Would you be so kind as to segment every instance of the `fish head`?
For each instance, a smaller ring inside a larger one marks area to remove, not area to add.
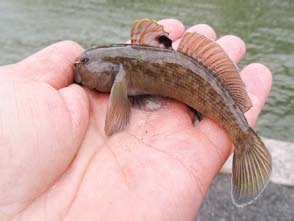
[[[75,82],[84,86],[91,89],[95,89],[101,92],[110,92],[116,76],[119,70],[119,64],[104,60],[102,56],[99,56],[99,53],[94,53],[90,51],[86,51],[75,61],[74,66],[74,78]]]

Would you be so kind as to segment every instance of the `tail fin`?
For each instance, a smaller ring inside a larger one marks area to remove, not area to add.
[[[250,128],[248,135],[248,139],[237,148],[234,153],[233,162],[232,190],[232,199],[234,204],[239,207],[249,204],[255,200],[265,188],[269,180],[271,172],[272,167],[271,156],[267,149],[262,141],[254,131]]]

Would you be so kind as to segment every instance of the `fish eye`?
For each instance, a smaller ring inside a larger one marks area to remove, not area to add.
[[[85,54],[81,56],[80,61],[83,63],[87,63],[89,61],[89,57]]]

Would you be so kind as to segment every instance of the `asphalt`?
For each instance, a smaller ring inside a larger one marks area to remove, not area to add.
[[[262,195],[252,204],[245,207],[239,208],[235,207],[232,203],[230,195],[231,187],[231,175],[221,173],[215,179],[208,193],[200,211],[195,220],[200,221],[249,221],[294,221],[294,186],[279,184],[269,183]]]

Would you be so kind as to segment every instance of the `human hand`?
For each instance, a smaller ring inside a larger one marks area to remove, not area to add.
[[[127,129],[109,138],[104,135],[104,123],[108,99],[108,95],[84,89],[72,83],[73,79],[72,67],[74,60],[84,51],[74,42],[62,42],[51,46],[17,64],[0,67],[0,111],[0,171],[1,175],[0,188],[0,220],[135,220],[192,220],[200,207],[209,186],[232,150],[230,139],[218,125],[206,117],[196,128],[192,123],[190,111],[185,105],[171,100],[166,107],[154,112],[146,112],[133,109],[130,123]],[[249,123],[253,125],[269,93],[271,85],[271,73],[264,65],[252,64],[247,66],[240,73],[247,87],[253,106],[246,114]],[[242,40],[233,36],[226,36],[217,40],[237,64],[245,53],[245,46]],[[175,20],[163,20],[162,23],[172,39],[176,48],[184,30],[182,24]],[[197,31],[213,39],[217,38],[214,32],[208,25],[195,25],[188,31]]]

